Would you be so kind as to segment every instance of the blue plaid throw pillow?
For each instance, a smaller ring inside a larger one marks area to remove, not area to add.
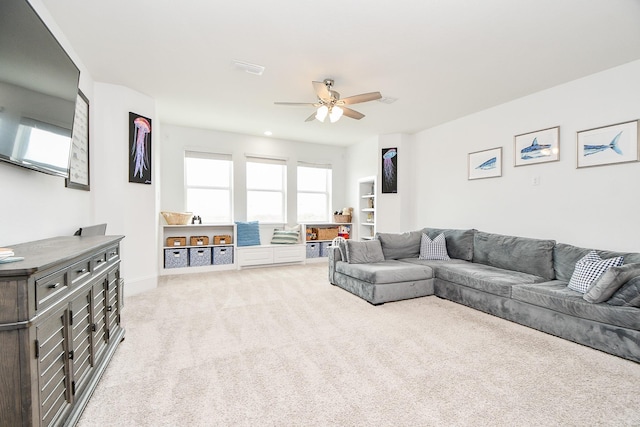
[[[620,257],[611,258],[603,261],[596,251],[591,251],[577,262],[574,271],[568,285],[569,288],[576,291],[585,294],[593,282],[600,278],[600,276],[610,268],[616,266],[620,266],[623,264],[624,258]]]
[[[444,234],[442,233],[436,236],[432,241],[427,234],[423,233],[422,234],[419,259],[430,260],[450,260],[450,256],[449,258],[446,247],[446,240]]]

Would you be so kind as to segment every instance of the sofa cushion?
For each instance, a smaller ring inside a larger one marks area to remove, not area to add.
[[[476,231],[474,236],[473,257],[474,262],[542,277],[548,280],[554,279],[553,249],[555,245],[555,241],[494,234]]]
[[[376,240],[364,241],[357,241],[347,240],[345,245],[346,249],[346,261],[350,264],[355,264],[372,263],[384,261],[384,258],[380,242]]]
[[[446,241],[448,255],[452,258],[461,259],[467,261],[472,261],[473,257],[473,247],[475,230],[471,229],[467,230],[451,229],[424,228],[423,232],[433,239],[440,234],[444,234]]]
[[[554,249],[554,266],[556,278],[563,281],[568,282],[573,274],[576,262],[592,250],[561,243],[557,243]],[[624,257],[625,263],[640,263],[640,253],[626,253],[601,250],[596,250],[596,252],[602,259],[606,259],[620,256]]]
[[[543,283],[527,285],[520,285],[512,287],[512,298],[521,301],[577,317],[636,330],[640,330],[640,316],[638,316],[638,309],[630,307],[617,307],[606,304],[593,304],[584,300],[582,294],[567,287],[567,282],[556,280]]]
[[[506,270],[487,265],[467,262],[451,263],[444,262],[434,267],[436,278],[462,285],[482,291],[509,298],[511,295],[511,287],[518,284],[526,284],[537,283],[547,281],[544,278],[537,276],[519,272]]]
[[[637,277],[630,280],[619,289],[614,294],[606,303],[613,306],[634,307],[640,308],[640,277]]]
[[[420,249],[419,259],[430,260],[451,260],[447,253],[446,241],[444,234],[440,234],[432,240],[427,234],[423,233],[422,235]]]
[[[351,264],[344,262],[340,262],[336,263],[336,272],[370,283],[378,284],[402,282],[423,280],[433,278],[433,271],[430,266],[416,265],[395,260],[389,260],[385,261],[365,264]]]
[[[421,236],[423,232],[419,231],[410,231],[412,232],[396,233],[376,233],[376,239],[380,241],[382,245],[382,251],[386,260],[394,260],[404,258],[418,258],[420,251]]]
[[[598,280],[602,274],[612,267],[622,265],[624,261],[624,257],[617,257],[604,260],[594,251],[591,251],[577,262],[574,271],[568,285],[569,288],[584,294],[586,293],[590,286]]]
[[[608,300],[620,287],[633,278],[640,276],[640,263],[633,263],[624,265],[611,267],[594,283],[589,288],[583,297],[587,301],[593,303],[599,303]]]

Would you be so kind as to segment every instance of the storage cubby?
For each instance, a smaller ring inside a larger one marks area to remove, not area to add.
[[[161,235],[163,248],[161,275],[189,273],[199,271],[212,271],[236,268],[234,256],[235,240],[235,224],[222,224],[218,225],[208,224],[190,224],[188,225],[163,225]]]
[[[360,240],[370,240],[374,238],[376,231],[376,181],[375,177],[367,177],[359,180],[358,188],[359,194],[358,225],[358,236]]]

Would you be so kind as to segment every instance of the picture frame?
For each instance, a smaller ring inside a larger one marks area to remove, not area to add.
[[[582,168],[632,162],[638,161],[640,145],[638,137],[639,133],[640,119],[631,121],[609,125],[577,132],[576,144],[577,154],[577,168]]]
[[[151,119],[129,111],[129,139],[128,143],[129,157],[129,182],[133,183],[148,184],[152,184],[152,121]]]
[[[560,160],[559,126],[544,129],[514,136],[514,166],[521,166],[551,162]]]
[[[382,193],[397,193],[398,189],[397,163],[398,159],[398,151],[397,146],[393,148],[383,148],[381,154],[382,185]]]
[[[468,156],[468,180],[471,180],[498,177],[502,176],[502,147],[497,147],[467,154]]]
[[[72,137],[69,166],[69,177],[65,179],[65,187],[79,190],[90,191],[90,164],[89,117],[90,106],[87,97],[79,90],[77,97],[72,133]]]

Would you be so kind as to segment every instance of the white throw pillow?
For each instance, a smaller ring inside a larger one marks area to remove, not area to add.
[[[450,260],[450,257],[448,255],[446,245],[446,239],[443,233],[442,233],[435,237],[432,241],[427,234],[423,233],[422,235],[421,242],[419,259],[428,260]]]
[[[602,274],[610,268],[615,266],[619,266],[623,264],[624,258],[620,257],[611,258],[603,261],[596,251],[591,251],[577,262],[574,271],[568,285],[569,288],[576,291],[584,294],[595,281],[599,279]]]

